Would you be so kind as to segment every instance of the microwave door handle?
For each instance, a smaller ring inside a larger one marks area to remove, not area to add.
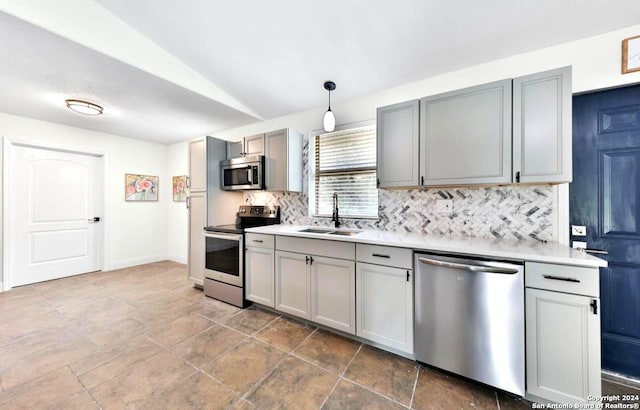
[[[252,177],[252,168],[253,167],[249,166],[247,168],[247,176],[248,184],[251,185],[253,184]]]

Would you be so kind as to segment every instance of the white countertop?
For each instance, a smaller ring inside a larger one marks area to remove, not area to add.
[[[428,235],[429,234],[372,230],[361,230],[353,236],[344,236],[319,233],[298,232],[307,228],[321,228],[325,227],[280,224],[247,229],[246,232],[309,238],[408,248],[419,250],[443,252],[487,257],[499,259],[519,260],[591,267],[606,267],[608,263],[604,260],[555,242],[544,243],[533,240],[516,240]],[[350,231],[353,229],[338,229]]]

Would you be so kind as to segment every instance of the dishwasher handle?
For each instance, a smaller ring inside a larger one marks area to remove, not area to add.
[[[422,257],[417,258],[421,263],[428,264],[436,266],[458,269],[467,270],[477,272],[493,273],[504,274],[514,274],[518,273],[518,269],[511,268],[507,268],[484,266],[471,265],[453,262],[449,262],[433,259]]]

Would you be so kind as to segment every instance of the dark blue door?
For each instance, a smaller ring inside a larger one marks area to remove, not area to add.
[[[600,270],[601,283],[602,369],[640,378],[640,85],[576,96],[573,100],[573,181],[570,185],[570,224],[575,225],[585,225],[587,229],[587,248],[605,250],[609,254],[602,256],[608,261],[609,267]],[[572,240],[585,241],[584,237],[572,236]]]

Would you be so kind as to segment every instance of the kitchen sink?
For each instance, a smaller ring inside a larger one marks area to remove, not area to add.
[[[299,231],[297,232],[308,233],[314,233],[325,234],[330,233],[334,231],[333,229],[321,228],[307,228]]]
[[[327,233],[331,235],[352,236],[357,234],[362,231],[334,231]]]
[[[311,233],[324,234],[344,236],[352,236],[357,234],[361,232],[360,230],[339,230],[328,228],[306,228],[297,232],[306,233]]]

